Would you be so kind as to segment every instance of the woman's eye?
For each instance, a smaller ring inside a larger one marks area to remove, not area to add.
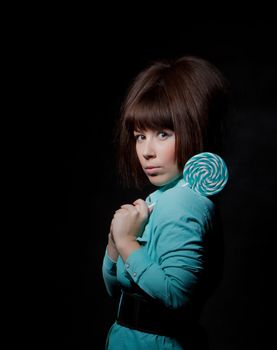
[[[135,135],[134,136],[136,141],[138,141],[142,140],[144,136],[141,134],[137,134]]]
[[[158,132],[160,133],[158,134],[160,138],[164,139],[165,138],[170,135],[166,132],[164,131],[160,131],[162,132]]]

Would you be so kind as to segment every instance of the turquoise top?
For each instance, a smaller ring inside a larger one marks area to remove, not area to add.
[[[160,301],[169,308],[178,309],[190,301],[194,287],[199,283],[200,273],[204,267],[204,254],[205,248],[204,243],[205,235],[213,229],[213,221],[215,209],[214,203],[208,198],[187,187],[182,177],[158,189],[146,198],[147,204],[156,203],[142,234],[137,240],[142,247],[130,254],[125,263],[119,255],[117,262],[111,261],[106,251],[103,262],[103,276],[107,291],[112,297],[121,286],[132,291],[132,285],[136,284],[152,297]],[[112,326],[107,337],[107,349],[114,350],[138,350],[143,348],[151,350],[172,349],[183,349],[176,339],[165,336],[146,333],[124,327],[115,322]]]

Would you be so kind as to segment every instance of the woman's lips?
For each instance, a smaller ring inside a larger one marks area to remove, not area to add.
[[[150,175],[156,174],[159,170],[161,167],[146,167],[145,170],[146,173]]]

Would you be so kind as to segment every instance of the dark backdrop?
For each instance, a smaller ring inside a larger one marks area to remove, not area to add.
[[[41,54],[44,64],[41,68],[45,82],[44,126],[47,133],[45,167],[47,178],[47,214],[50,224],[45,245],[50,248],[46,264],[48,280],[41,292],[47,291],[47,297],[41,298],[39,307],[43,309],[43,321],[44,337],[38,340],[39,344],[52,343],[65,348],[103,349],[107,332],[115,317],[115,307],[105,290],[101,274],[101,269],[112,213],[122,204],[147,195],[136,191],[127,191],[120,186],[115,170],[114,147],[112,142],[114,125],[119,113],[120,104],[133,77],[153,59],[190,54],[199,55],[209,60],[219,67],[231,83],[233,110],[227,122],[228,132],[225,139],[225,160],[229,168],[230,179],[220,198],[224,235],[225,258],[223,282],[209,301],[201,319],[208,333],[211,350],[264,349],[273,337],[271,330],[271,318],[274,296],[272,290],[275,277],[273,240],[276,233],[274,199],[274,190],[276,179],[274,168],[277,141],[276,114],[277,110],[276,93],[277,67],[275,49],[275,38],[276,26],[265,22],[243,23],[226,23],[222,21],[179,26],[178,31],[169,31],[165,26],[155,27],[147,31],[133,33],[129,26],[120,30],[111,26],[106,35],[79,25],[49,27],[43,33],[41,39]]]

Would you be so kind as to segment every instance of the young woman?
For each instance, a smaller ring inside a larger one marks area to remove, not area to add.
[[[212,152],[220,155],[223,120],[227,105],[226,81],[220,72],[214,65],[199,57],[184,56],[172,61],[158,61],[150,65],[137,76],[130,88],[123,104],[118,130],[118,161],[120,173],[126,184],[142,188],[147,182],[157,186],[157,190],[147,196],[146,200],[138,199],[132,203],[122,205],[115,213],[111,222],[107,248],[103,262],[103,277],[108,293],[119,300],[117,317],[108,334],[106,348],[111,350],[160,349],[204,349],[204,343],[199,330],[198,320],[205,301],[217,280],[214,276],[222,265],[214,248],[218,230],[216,196],[210,197],[199,194],[187,186],[183,187],[182,171],[186,162],[193,156],[202,152]]]

